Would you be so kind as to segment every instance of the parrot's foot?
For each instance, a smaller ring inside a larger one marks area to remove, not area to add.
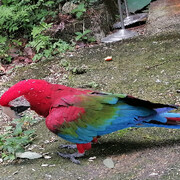
[[[76,149],[77,148],[76,144],[67,144],[63,145],[63,144],[58,147],[62,149],[64,148],[71,149]]]
[[[84,156],[85,153],[78,153],[78,152],[71,154],[66,154],[58,152],[57,152],[59,156],[63,157],[64,158],[69,158],[72,162],[76,164],[80,164],[80,161],[76,159],[74,159],[80,157]]]

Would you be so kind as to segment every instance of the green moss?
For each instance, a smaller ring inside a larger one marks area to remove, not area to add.
[[[2,180],[10,177],[16,179],[22,179],[21,177],[28,179],[46,179],[45,174],[50,175],[55,179],[79,179],[148,179],[155,178],[148,175],[155,171],[162,175],[162,179],[171,179],[171,177],[177,177],[179,159],[179,145],[180,131],[160,128],[140,128],[142,129],[133,128],[114,133],[104,136],[99,140],[101,144],[96,144],[92,146],[92,150],[88,151],[85,157],[81,159],[82,165],[78,166],[71,163],[66,159],[60,158],[56,153],[59,144],[67,142],[57,137],[57,141],[47,144],[44,143],[45,140],[50,140],[53,135],[46,129],[44,121],[36,126],[37,139],[34,143],[44,148],[44,150],[34,149],[34,151],[38,151],[49,152],[52,157],[51,159],[27,160],[22,161],[17,164],[0,167],[1,175]],[[66,56],[65,59],[72,67],[86,67],[86,72],[82,74],[73,74],[68,70],[67,79],[63,80],[61,75],[55,81],[75,87],[82,87],[90,82],[94,82],[99,85],[92,88],[94,89],[106,92],[121,93],[130,94],[138,97],[156,102],[169,103],[171,104],[180,102],[179,95],[176,91],[179,90],[180,84],[180,61],[179,57],[180,51],[180,33],[164,34],[158,36],[148,37],[141,37],[112,44],[103,45],[81,50],[75,53],[72,57]],[[15,70],[17,75],[11,81],[11,85],[20,80],[26,78],[42,78],[52,76],[56,73],[62,74],[60,61],[58,59],[50,61],[46,61]],[[107,169],[102,162],[106,157],[112,157],[116,167],[112,170]],[[107,56],[112,56],[113,60],[108,62],[103,59]],[[41,164],[56,164],[52,167],[41,167]],[[94,156],[98,157],[93,162],[89,162],[88,158]],[[12,175],[15,171],[19,171],[16,175]],[[175,170],[168,170],[176,166]]]

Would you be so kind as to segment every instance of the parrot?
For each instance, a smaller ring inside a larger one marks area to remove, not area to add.
[[[117,94],[95,91],[88,89],[74,88],[58,84],[53,84],[44,80],[38,79],[30,79],[26,80],[23,80],[10,87],[0,98],[0,106],[2,106],[2,110],[8,115],[13,118],[18,117],[17,114],[29,108],[45,118],[45,124],[50,131],[60,137],[73,144],[62,145],[61,148],[77,148],[76,152],[71,154],[58,152],[59,156],[64,158],[68,158],[73,162],[80,165],[80,161],[76,158],[82,157],[86,151],[90,149],[93,142],[97,142],[99,137],[120,130],[131,127],[159,127],[180,129],[180,113],[168,112],[174,109],[178,109],[178,105],[171,105],[167,104],[155,103],[137,98],[126,94]],[[11,105],[11,101],[22,96],[29,102],[29,106],[19,106],[15,107]]]

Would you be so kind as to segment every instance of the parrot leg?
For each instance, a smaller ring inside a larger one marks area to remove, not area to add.
[[[76,149],[77,147],[77,145],[75,144],[63,144],[58,147],[62,149],[64,148],[71,149]]]
[[[59,156],[63,157],[64,158],[69,158],[72,162],[76,164],[80,164],[80,161],[76,159],[74,159],[80,157],[84,156],[85,153],[78,153],[78,152],[71,154],[66,154],[58,152],[57,152]]]

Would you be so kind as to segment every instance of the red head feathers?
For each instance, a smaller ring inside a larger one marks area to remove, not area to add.
[[[31,106],[31,109],[36,111],[39,115],[41,115],[45,117],[47,116],[50,108],[51,102],[51,96],[52,90],[53,88],[57,88],[57,85],[53,85],[43,80],[29,79],[31,80],[25,80],[21,81],[13,86],[7,91],[3,94],[0,100],[0,105],[9,107],[10,105],[11,107],[10,102],[18,97],[23,96],[28,100]]]

